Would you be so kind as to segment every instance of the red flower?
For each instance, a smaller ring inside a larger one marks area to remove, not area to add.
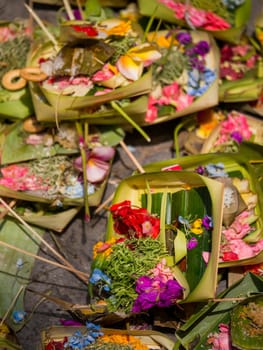
[[[229,251],[230,252],[223,252],[222,259],[224,261],[232,261],[237,260],[239,259],[237,254],[233,252]]]
[[[160,231],[160,219],[155,216],[150,214],[145,208],[132,208],[130,201],[127,200],[120,203],[113,204],[110,208],[114,222],[114,228],[116,233],[120,234],[125,235],[129,238],[141,238],[146,237],[157,238]]]
[[[74,25],[72,26],[74,30],[78,32],[82,32],[86,34],[86,35],[90,37],[94,37],[98,35],[98,33],[96,29],[90,25]]]
[[[45,350],[64,350],[64,345],[67,340],[67,336],[66,338],[65,336],[63,341],[55,341],[53,340],[50,342],[45,346]]]

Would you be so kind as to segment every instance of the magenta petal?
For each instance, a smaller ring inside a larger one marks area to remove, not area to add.
[[[108,161],[112,159],[114,155],[115,151],[113,147],[105,146],[98,146],[100,147],[95,147],[92,149],[91,156],[92,157],[105,161]]]
[[[90,183],[97,183],[103,181],[107,175],[109,171],[110,167],[111,166],[107,163],[98,159],[93,159],[89,161],[86,168],[87,172],[87,178]]]

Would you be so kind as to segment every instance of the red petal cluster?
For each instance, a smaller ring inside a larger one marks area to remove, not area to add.
[[[146,237],[157,238],[159,234],[160,230],[160,219],[156,216],[151,214],[144,208],[135,208],[131,206],[131,202],[127,200],[116,204],[113,204],[110,208],[114,222],[114,228],[116,233],[127,236],[127,238],[141,238]]]

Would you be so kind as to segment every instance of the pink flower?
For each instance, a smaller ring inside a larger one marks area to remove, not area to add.
[[[174,278],[170,268],[168,267],[166,267],[166,261],[165,259],[161,259],[163,260],[157,264],[156,267],[149,271],[153,276],[154,277],[158,277],[160,282],[166,283],[169,280],[173,280]]]
[[[175,11],[177,11],[178,7],[180,8],[182,8],[180,7],[185,8],[185,5],[180,3],[177,3],[172,0],[159,0],[159,2],[171,9]]]
[[[187,94],[183,93],[181,93],[178,98],[175,102],[176,103],[176,107],[177,111],[180,111],[184,109],[190,105],[191,105],[194,99],[194,96],[191,96]]]
[[[230,28],[231,27],[229,23],[227,22],[222,18],[213,13],[208,11],[207,13],[206,11],[206,23],[203,27],[204,29],[213,31],[220,30],[225,30]]]
[[[247,59],[246,63],[246,67],[249,68],[254,68],[257,60],[258,58],[258,57],[254,55],[252,56],[251,57]]]
[[[162,2],[169,8],[174,11],[175,15],[178,19],[184,19],[185,17],[186,9],[186,5],[182,3],[177,3],[167,0],[169,1],[159,1]]]
[[[101,82],[109,79],[113,77],[115,74],[111,68],[109,64],[105,64],[102,69],[96,72],[92,77],[93,82]],[[116,68],[115,69],[116,71]]]
[[[206,16],[206,11],[199,9],[196,8],[192,6],[191,5],[188,11],[187,9],[188,13],[188,18],[191,23],[194,27],[201,27],[205,26],[207,21]]]
[[[157,119],[158,115],[158,110],[156,106],[157,100],[155,99],[151,96],[149,96],[148,103],[148,108],[146,114],[145,121],[149,123],[151,123],[155,121]]]
[[[162,94],[167,97],[175,99],[179,94],[180,92],[180,87],[178,83],[175,82],[169,85],[164,86],[162,90]]]
[[[233,54],[241,57],[245,56],[249,49],[249,46],[247,45],[237,45],[232,47]]]
[[[71,81],[71,85],[78,85],[82,84],[87,85],[91,84],[91,81],[89,77],[84,76],[80,76],[78,77],[74,77]]]
[[[8,178],[20,178],[26,176],[28,172],[28,168],[24,166],[20,166],[13,164],[15,165],[10,165],[5,167],[1,169],[1,174],[2,172],[3,177]]]
[[[202,254],[202,256],[206,264],[208,264],[210,256],[210,252],[203,251]]]
[[[3,176],[4,177],[0,179],[0,184],[16,191],[21,190],[19,191],[33,190],[31,191],[38,190],[47,190],[48,186],[44,184],[44,183],[43,179],[42,179],[30,174],[28,168],[24,166],[11,165],[1,169],[2,174]]]
[[[110,161],[113,157],[115,152],[114,148],[106,146],[102,146],[98,147],[94,147],[92,150],[88,150],[86,155],[87,159],[86,169],[88,181],[91,183],[98,183],[104,180],[108,173],[110,169]],[[75,159],[74,164],[75,168],[79,170],[79,171],[83,171],[83,167],[82,160],[81,156]]]
[[[212,344],[212,350],[232,350],[231,339],[230,334],[230,330],[228,325],[226,324],[221,323],[220,325],[219,323],[219,331],[218,333],[214,333],[210,335],[209,334],[208,341],[207,339],[208,344]]]
[[[105,88],[105,89],[97,91],[98,92],[95,92],[94,96],[98,96],[106,94],[112,91],[112,89],[109,89]]]
[[[238,113],[233,112],[228,114],[227,119],[221,123],[221,125],[220,134],[218,138],[215,142],[215,145],[218,145],[224,143],[230,139],[233,132],[239,132],[243,140],[249,140],[252,135],[252,131],[251,131],[245,115]]]

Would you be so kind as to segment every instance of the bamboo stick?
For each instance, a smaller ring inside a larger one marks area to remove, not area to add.
[[[21,223],[37,238],[38,238],[40,242],[44,244],[54,255],[58,258],[68,267],[74,270],[75,270],[73,266],[47,242],[29,225],[3,200],[0,196],[0,201],[7,210]],[[87,282],[84,278],[82,273],[80,274],[76,273],[77,276],[86,283]]]
[[[64,6],[68,16],[70,20],[74,20],[75,18],[73,12],[69,3],[67,0],[63,0]]]
[[[0,324],[0,328],[1,327],[8,316],[11,310],[15,304],[16,301],[21,293],[25,287],[26,286],[21,286],[17,293],[13,299],[6,312],[1,320]]]
[[[130,151],[127,146],[124,142],[124,140],[123,142],[121,139],[120,144],[130,159],[139,171],[141,173],[145,173],[145,171],[142,167],[140,163],[138,161]]]
[[[60,268],[67,270],[76,274],[83,279],[83,281],[87,282],[88,276],[89,275],[85,273],[75,269],[75,268],[63,265],[59,263],[49,260],[45,258],[32,253],[27,251],[23,249],[2,241],[0,241],[0,246],[3,246],[14,250],[36,259],[47,263]]]
[[[55,38],[47,29],[40,18],[39,17],[27,4],[24,4],[29,13],[31,14],[34,19],[38,24],[43,31],[51,42],[53,43],[56,50],[58,49],[58,44]]]

